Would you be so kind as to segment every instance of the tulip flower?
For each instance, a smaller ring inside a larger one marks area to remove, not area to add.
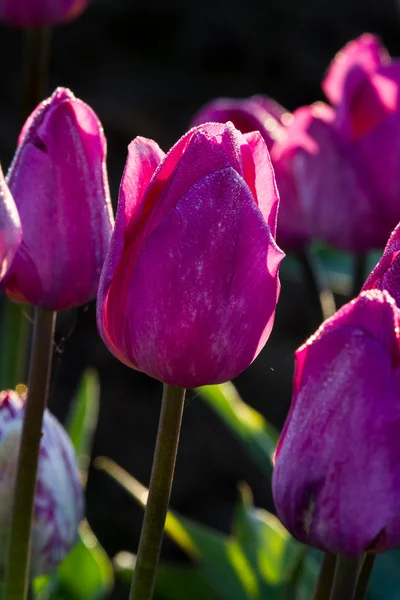
[[[235,99],[223,98],[212,101],[205,105],[195,116],[192,121],[192,126],[213,121],[223,123],[230,121],[244,134],[253,131],[260,132],[270,151],[280,198],[280,204],[277,235],[278,241],[285,249],[296,250],[305,246],[310,237],[309,225],[305,211],[300,201],[295,180],[292,171],[291,158],[286,155],[281,158],[278,142],[286,137],[286,126],[292,119],[290,113],[273,100],[261,95],[245,99]]]
[[[32,534],[32,557],[31,570],[32,576],[44,575],[52,571],[65,557],[76,541],[79,523],[83,515],[83,494],[73,447],[64,429],[50,412],[46,409],[43,422],[43,435],[41,439],[37,484],[34,505],[34,518]],[[0,396],[0,532],[4,542],[7,536],[10,525],[13,489],[17,466],[19,441],[21,434],[26,396],[19,396],[15,391],[2,391]]]
[[[103,340],[116,357],[128,365],[173,386],[192,387],[225,381],[241,373],[260,352],[271,332],[279,290],[278,268],[284,254],[275,244],[276,220],[279,199],[267,148],[259,132],[243,135],[230,124],[209,123],[192,129],[165,155],[153,141],[137,137],[131,144],[121,185],[115,229],[100,281],[97,308],[98,327]]]
[[[387,290],[395,301],[398,307],[400,307],[400,264],[399,260],[400,244],[400,225],[398,225],[392,233],[385,248],[383,255],[367,279],[362,290],[374,289]]]
[[[280,161],[287,155],[291,159],[300,196],[315,237],[321,238],[339,249],[362,252],[383,246],[392,230],[400,219],[400,183],[397,166],[400,156],[400,62],[390,60],[386,52],[377,39],[369,34],[352,42],[339,53],[331,65],[323,84],[327,94],[334,104],[333,108],[321,103],[297,110],[279,150]]]
[[[59,87],[51,98],[41,103],[28,120],[22,132],[18,148],[7,177],[9,187],[18,209],[23,229],[22,241],[6,281],[6,291],[10,298],[17,302],[28,302],[35,306],[50,310],[64,310],[88,302],[96,296],[100,273],[111,237],[113,220],[106,169],[106,141],[100,122],[91,108],[73,95],[71,91]]]
[[[0,0],[0,20],[14,26],[31,28],[32,27],[50,26],[76,18],[81,14],[88,4],[90,0]]]
[[[20,219],[13,198],[5,181],[1,167],[0,168],[0,281],[2,281],[9,270],[17,250],[21,241],[22,233]]]
[[[400,447],[398,442],[400,434],[400,312],[387,292],[372,290],[365,292],[341,309],[330,319],[297,351],[292,404],[276,452],[273,479],[273,493],[278,515],[289,531],[299,540],[323,550],[357,557],[366,551],[381,552],[400,544]]]

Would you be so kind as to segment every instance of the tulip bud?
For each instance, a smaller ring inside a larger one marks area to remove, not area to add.
[[[64,429],[50,412],[45,410],[43,422],[43,435],[41,439],[37,483],[34,504],[34,515],[32,535],[32,555],[31,572],[32,576],[47,574],[63,560],[76,541],[79,522],[83,516],[83,492],[80,484],[76,460],[72,445]],[[11,512],[18,457],[18,450],[22,427],[26,397],[22,397],[13,391],[0,392],[0,530],[2,539],[5,540],[10,527]],[[3,563],[5,558],[3,552],[0,558]],[[2,543],[3,551],[6,544]]]
[[[400,306],[400,225],[399,224],[392,233],[385,248],[383,255],[367,279],[362,289],[364,290],[373,289],[386,290],[393,298],[399,308]]]
[[[267,148],[259,133],[242,135],[230,124],[209,123],[192,129],[165,155],[153,141],[138,137],[131,144],[121,185],[115,230],[100,281],[97,308],[98,329],[107,346],[123,362],[171,385],[189,387],[222,382],[236,376],[248,366],[266,343],[272,328],[279,291],[278,267],[284,255],[275,243],[276,217],[279,200]]]
[[[3,280],[9,270],[17,250],[21,241],[22,233],[20,219],[13,198],[5,181],[1,167],[0,168],[0,282]]]
[[[400,544],[400,447],[398,442],[400,434],[400,312],[387,292],[374,290],[365,292],[341,309],[318,330],[297,352],[292,405],[277,447],[273,477],[273,493],[278,515],[289,531],[300,541],[330,552],[358,556],[367,551],[382,552]]]
[[[28,120],[22,132],[19,145],[7,178],[20,215],[23,231],[23,238],[6,282],[6,290],[11,299],[17,302],[28,302],[35,306],[50,310],[64,310],[88,302],[96,296],[100,273],[112,234],[113,220],[106,169],[106,141],[100,122],[91,108],[77,98],[68,89],[58,88],[51,98],[41,103]]]
[[[0,20],[14,26],[31,28],[32,27],[51,26],[61,22],[69,21],[77,17],[81,14],[88,4],[90,0],[0,0]]]
[[[191,125],[197,125],[213,121],[223,123],[230,121],[243,134],[259,130],[270,152],[280,198],[280,204],[277,235],[278,241],[285,249],[297,250],[302,247],[308,242],[310,237],[308,224],[305,212],[299,198],[290,160],[285,154],[282,161],[279,149],[279,142],[286,136],[285,125],[292,120],[290,113],[272,99],[259,95],[244,99],[217,99],[205,105],[194,117]]]

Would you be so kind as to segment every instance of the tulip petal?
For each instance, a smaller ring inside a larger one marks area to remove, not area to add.
[[[245,182],[231,167],[207,175],[193,185],[151,234],[142,249],[132,276],[127,309],[122,309],[125,316],[125,334],[121,353],[130,358],[131,366],[138,365],[144,372],[163,381],[186,387],[194,387],[205,382],[216,383],[230,379],[243,371],[259,352],[271,332],[279,289],[277,271],[283,254],[276,246],[270,232]],[[118,269],[130,269],[125,252]],[[166,250],[160,258],[160,248]]]
[[[304,108],[296,112],[293,127],[288,129],[282,154],[293,153],[293,172],[297,182],[301,202],[314,236],[324,240],[340,249],[364,251],[382,245],[382,236],[386,234],[386,216],[382,212],[379,205],[373,198],[374,183],[360,153],[337,131],[331,117],[317,105]]]
[[[279,204],[279,194],[269,153],[265,141],[259,132],[251,132],[244,136],[249,148],[242,147],[242,152],[244,157],[245,179],[253,193],[260,210],[268,224],[274,237],[276,236],[277,220],[277,216]]]
[[[105,168],[106,142],[101,126],[95,114],[87,105],[68,94],[57,91],[51,102],[44,103],[24,137],[8,174],[8,183],[19,212],[23,229],[23,240],[15,258],[7,285],[7,293],[17,301],[24,300],[48,310],[66,309],[86,302],[95,297],[104,257],[111,235],[113,218]]]
[[[390,59],[389,55],[376,36],[369,34],[365,34],[350,42],[336,55],[327,72],[324,80],[322,84],[323,91],[332,104],[338,104],[341,98],[346,79],[350,72],[355,67],[362,67],[363,71],[367,73],[373,73],[383,64],[388,63]]]
[[[392,468],[400,462],[399,436],[400,432],[400,408],[390,358],[380,344],[362,331],[346,327],[330,331],[308,350],[307,363],[304,368],[302,385],[294,399],[292,408],[277,456],[273,479],[273,491],[278,513],[283,522],[298,539],[325,550],[358,556],[373,545],[388,523],[400,510],[400,479]],[[349,450],[349,442],[354,450]]]
[[[0,0],[0,19],[10,24],[22,27],[32,27],[49,26],[75,18],[83,11],[90,0],[50,0],[36,0],[33,2],[30,0]]]
[[[390,294],[395,301],[398,307],[400,307],[400,225],[398,225],[392,233],[385,248],[383,255],[368,277],[362,288],[364,290],[374,289],[385,290]]]
[[[103,339],[107,340],[107,345],[113,346],[113,352],[117,354],[119,359],[125,362],[119,354],[112,341],[113,336],[108,335],[109,331],[117,332],[120,321],[120,315],[118,310],[108,310],[108,291],[118,265],[123,253],[126,239],[129,233],[139,222],[144,210],[143,199],[149,183],[155,171],[165,155],[154,141],[139,137],[129,144],[127,161],[121,183],[115,226],[99,283],[97,305],[97,322],[99,331]],[[129,283],[130,271],[127,270],[120,289],[118,302],[124,303],[123,299],[127,297]]]
[[[21,241],[22,235],[21,225],[19,215],[13,198],[5,181],[1,167],[0,168],[0,282],[5,278],[10,268]]]

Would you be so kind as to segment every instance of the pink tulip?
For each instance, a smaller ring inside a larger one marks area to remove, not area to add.
[[[297,351],[292,405],[277,447],[273,477],[273,493],[278,515],[289,531],[300,541],[326,551],[360,557],[365,551],[382,552],[400,544],[400,343],[399,335],[400,311],[387,293],[375,290],[365,292],[341,309],[330,319]]]
[[[50,310],[64,310],[88,302],[96,296],[100,273],[111,237],[113,222],[106,169],[106,142],[102,127],[96,115],[90,107],[78,99],[68,89],[58,88],[52,97],[41,104],[29,119],[7,177],[9,186],[19,211],[23,230],[23,238],[6,281],[6,290],[10,298],[18,302],[26,302]]]
[[[4,279],[9,270],[15,255],[21,242],[22,232],[19,215],[12,196],[5,181],[1,167],[0,168],[0,282]]]
[[[68,21],[77,17],[81,14],[88,4],[90,0],[0,0],[0,20],[14,26],[31,28],[32,27],[51,26],[61,22]]]
[[[400,179],[397,174],[400,155],[400,63],[391,61],[377,39],[370,35],[365,35],[349,44],[335,57],[322,86],[336,107],[331,108],[321,103],[300,109],[294,113],[294,120],[287,130],[287,134],[279,150],[280,160],[288,156],[294,165],[295,176],[302,204],[305,208],[313,235],[343,250],[366,251],[383,246],[392,230],[400,219]]]
[[[260,352],[271,332],[279,290],[278,269],[284,253],[275,244],[276,218],[279,201],[267,147],[259,133],[243,135],[230,124],[210,123],[193,128],[165,155],[153,141],[137,137],[131,144],[121,185],[115,230],[100,281],[97,310],[98,327],[103,340],[116,357],[128,365],[173,386],[192,387],[225,381],[241,373]]]
[[[306,214],[300,200],[295,179],[293,173],[291,156],[280,152],[280,143],[286,136],[286,125],[291,121],[292,117],[285,109],[273,100],[261,95],[245,99],[233,99],[223,98],[212,101],[204,106],[194,117],[191,125],[196,125],[212,121],[223,123],[230,121],[243,133],[254,131],[260,132],[270,151],[280,198],[280,204],[277,235],[278,241],[285,249],[296,250],[305,246],[310,238],[310,229]]]

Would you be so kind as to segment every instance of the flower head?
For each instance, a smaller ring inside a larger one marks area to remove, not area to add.
[[[365,292],[341,309],[318,330],[296,353],[296,366],[292,404],[278,445],[273,480],[273,494],[279,517],[290,532],[301,541],[327,551],[357,556],[368,550],[379,553],[400,544],[400,448],[398,442],[400,430],[400,312],[388,293],[374,290]]]
[[[55,568],[65,557],[76,541],[79,523],[83,515],[83,492],[80,484],[75,455],[70,441],[65,431],[52,414],[46,409],[43,421],[43,435],[41,439],[37,484],[34,503],[34,517],[32,535],[32,576],[47,574]],[[22,430],[24,409],[26,398],[12,391],[2,391],[0,395],[0,535],[3,541],[9,530],[11,515],[12,498],[17,466],[19,442]]]
[[[153,141],[137,137],[131,144],[121,185],[115,230],[100,282],[97,310],[99,332],[110,350],[123,362],[171,385],[190,387],[228,380],[243,371],[260,352],[271,332],[279,289],[278,268],[283,256],[274,239],[278,201],[273,172],[265,143],[259,133],[242,135],[230,124],[211,123],[193,128],[165,155]]]
[[[66,89],[58,88],[51,97],[40,105],[29,118],[21,133],[18,148],[7,177],[8,184],[18,209],[23,229],[22,241],[6,281],[6,290],[11,299],[20,302],[26,302],[50,310],[64,310],[88,302],[96,296],[100,273],[111,237],[113,220],[106,169],[106,141],[100,122],[92,109]]]

